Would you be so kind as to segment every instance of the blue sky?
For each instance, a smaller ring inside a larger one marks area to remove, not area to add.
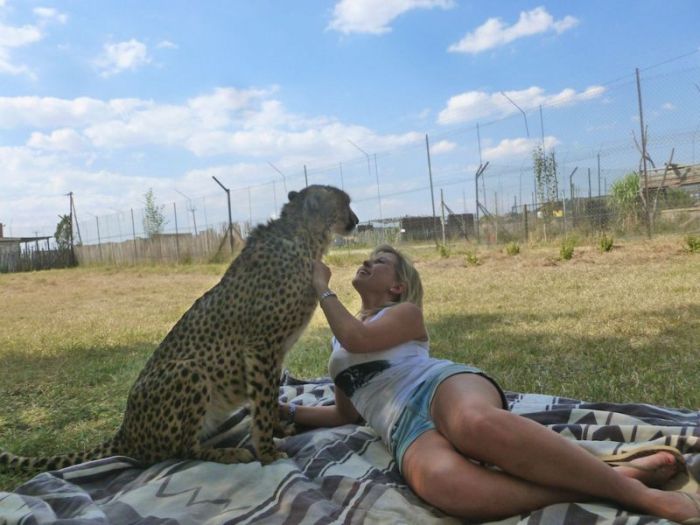
[[[234,1],[66,1],[0,0],[0,219],[9,235],[52,234],[58,213],[67,213],[67,192],[73,191],[81,220],[143,206],[143,194],[152,187],[159,202],[206,199],[210,211],[199,223],[223,220],[220,191],[211,178],[213,174],[233,190],[235,219],[260,221],[272,216],[284,201],[283,190],[303,187],[305,164],[312,182],[339,184],[340,162],[344,166],[342,184],[356,201],[361,219],[429,212],[424,137],[430,135],[437,186],[444,186],[455,208],[473,210],[473,171],[480,161],[473,128],[482,123],[482,159],[491,161],[487,190],[507,202],[529,200],[532,190],[526,170],[531,149],[542,139],[538,108],[542,104],[545,146],[556,149],[564,172],[576,163],[591,165],[594,151],[604,151],[609,179],[635,165],[631,134],[637,131],[634,68],[651,77],[644,95],[649,127],[665,148],[678,135],[677,162],[700,160],[700,53],[700,5],[695,1],[498,2],[451,0]],[[502,92],[527,113],[524,118]],[[284,181],[270,164],[286,175]]]

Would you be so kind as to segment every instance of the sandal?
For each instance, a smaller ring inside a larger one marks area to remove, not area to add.
[[[672,447],[651,447],[647,449],[633,451],[604,459],[605,462],[612,467],[621,467],[633,469],[647,473],[653,474],[662,470],[664,466],[658,467],[649,467],[631,463],[631,461],[652,455],[661,452],[667,452],[674,456],[676,472],[677,473],[681,466],[685,465],[685,460],[678,450]],[[664,477],[659,476],[656,481],[651,475],[648,486],[657,487],[661,485],[676,474]]]

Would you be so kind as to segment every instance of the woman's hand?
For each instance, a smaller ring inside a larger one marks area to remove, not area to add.
[[[331,269],[321,261],[313,261],[313,268],[312,283],[315,291],[319,295],[329,289],[329,283],[331,276]]]

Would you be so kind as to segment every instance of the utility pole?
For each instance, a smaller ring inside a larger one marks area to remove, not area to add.
[[[76,211],[75,206],[74,195],[72,191],[65,195],[68,195],[70,200],[70,210],[71,232],[71,245],[72,247],[74,242],[73,233],[73,227],[75,224],[75,230],[77,234],[78,242],[80,246],[82,243],[82,239]]]
[[[428,170],[430,186],[431,198],[432,213],[433,225],[433,235],[434,241],[437,246],[436,216],[434,198],[434,192],[433,183],[431,162],[429,142],[428,134],[426,133],[425,137],[427,157]]]
[[[308,177],[307,168],[305,164],[304,166],[304,171],[305,183],[305,187],[308,187]]]
[[[644,201],[646,216],[647,235],[650,240],[651,238],[651,221],[649,201],[648,184],[647,155],[646,144],[647,140],[643,116],[643,109],[641,89],[639,69],[636,67],[636,81],[638,97],[641,137],[642,160],[644,183]]]
[[[601,180],[600,159],[600,153],[598,153],[597,156],[597,167],[598,187],[598,197],[602,196],[601,195]]]
[[[74,243],[73,230],[73,192],[69,192],[66,196],[69,196],[69,239],[71,255],[73,262],[75,261]]]
[[[574,192],[573,177],[579,167],[575,167],[571,173],[569,177],[570,183],[570,196],[571,200],[572,222],[572,230],[575,226],[575,206],[574,199],[575,195]]]
[[[219,186],[225,191],[227,196],[228,212],[228,229],[231,253],[234,254],[234,243],[232,221],[230,192],[230,190],[223,185],[216,177],[212,175],[212,177]]]

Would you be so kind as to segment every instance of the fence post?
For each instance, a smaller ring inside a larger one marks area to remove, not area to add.
[[[228,229],[230,245],[232,256],[234,253],[234,243],[232,223],[231,207],[230,190],[223,185],[215,176],[211,176],[223,190],[224,189],[227,195],[228,215]]]
[[[647,142],[647,136],[644,124],[642,99],[639,69],[636,67],[636,82],[638,98],[640,127],[641,133],[641,148],[644,183],[644,202],[646,217],[647,236],[651,240],[651,219],[649,203],[648,178],[647,161],[647,152],[646,148]]]
[[[573,177],[579,167],[575,167],[571,173],[569,177],[570,187],[570,193],[571,193],[570,197],[571,201],[572,217],[572,231],[575,227],[576,221],[575,196],[575,191],[573,183]]]
[[[565,194],[563,191],[562,205],[563,203],[563,216],[564,234],[566,237],[567,231],[567,211]]]
[[[132,232],[134,248],[134,264],[136,264],[137,260],[137,243],[136,239],[135,226],[133,208],[130,209],[131,213],[132,231]]]
[[[498,244],[498,240],[499,220],[498,197],[498,196],[497,192],[494,192],[495,208],[494,225],[495,223],[495,243]]]
[[[436,216],[435,210],[433,182],[429,142],[428,134],[426,133],[425,137],[427,157],[429,179],[430,185],[431,199],[433,226],[433,238],[437,246]]]
[[[99,223],[99,217],[95,215],[97,231],[98,244],[98,248],[100,259],[103,263],[103,255],[101,245],[101,241]]]
[[[529,242],[528,220],[528,213],[527,206],[525,203],[523,206],[524,223],[525,237],[525,242]]]
[[[444,195],[442,187],[440,191],[441,199],[441,220],[442,238],[442,242],[443,246],[446,246],[446,242],[445,221],[445,214],[444,209],[445,211]]]
[[[177,203],[173,202],[174,216],[175,223],[176,243],[176,255],[177,261],[179,264],[180,257],[179,236],[178,226],[177,215],[176,204]]]

